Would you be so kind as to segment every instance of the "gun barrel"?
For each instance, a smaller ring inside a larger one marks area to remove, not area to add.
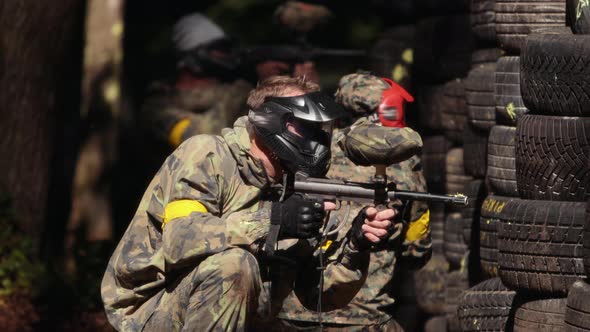
[[[460,205],[467,206],[468,202],[467,196],[461,195],[439,195],[426,193],[406,191],[396,191],[394,192],[389,192],[389,198],[392,199],[398,198],[402,199],[423,201],[438,202],[448,204]]]

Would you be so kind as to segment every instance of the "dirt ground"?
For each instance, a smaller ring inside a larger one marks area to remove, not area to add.
[[[0,329],[5,332],[54,331],[74,332],[75,331],[98,332],[111,332],[115,331],[108,322],[106,316],[103,311],[91,312],[72,312],[70,317],[48,317],[39,306],[35,306],[30,297],[23,294],[13,294],[8,297],[0,299]]]

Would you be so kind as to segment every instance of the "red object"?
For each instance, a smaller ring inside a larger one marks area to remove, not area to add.
[[[381,102],[378,109],[378,115],[382,125],[388,127],[395,127],[402,128],[406,126],[404,115],[404,102],[413,102],[415,98],[402,87],[390,79],[384,78],[380,78],[390,85],[389,89],[383,91]]]

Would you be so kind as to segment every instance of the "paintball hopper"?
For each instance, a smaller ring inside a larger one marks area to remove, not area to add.
[[[410,158],[421,151],[423,144],[420,135],[412,129],[408,128],[385,127],[373,124],[363,124],[354,127],[344,135],[338,142],[341,149],[350,160],[357,165],[364,166],[389,165],[401,162]]]
[[[274,20],[281,26],[285,27],[294,32],[303,33],[307,33],[313,30],[314,28],[327,22],[332,15],[331,11],[326,7],[320,4],[314,4],[301,1],[287,1],[287,2],[278,7],[274,13]]]

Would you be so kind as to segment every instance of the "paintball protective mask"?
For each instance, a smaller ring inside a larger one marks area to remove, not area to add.
[[[330,149],[332,131],[334,120],[344,115],[344,110],[326,94],[319,91],[292,97],[268,97],[260,107],[254,110],[250,110],[248,117],[258,138],[263,146],[278,158],[283,168],[293,174],[299,172],[311,177],[324,177],[328,170],[331,156]]]

